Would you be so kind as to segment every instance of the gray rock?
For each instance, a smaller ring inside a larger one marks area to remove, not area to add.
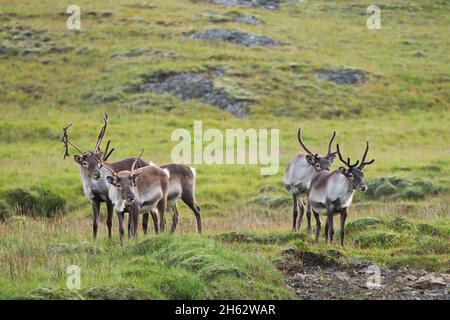
[[[207,0],[211,3],[223,5],[228,6],[235,6],[237,5],[253,7],[259,7],[267,9],[274,10],[278,9],[281,2],[281,0]]]
[[[225,93],[218,89],[214,88],[213,82],[205,76],[191,72],[176,73],[161,72],[153,76],[148,77],[144,80],[144,84],[140,85],[139,91],[148,92],[156,92],[160,93],[165,92],[169,92],[184,100],[189,99],[199,99],[206,103],[216,106],[237,116],[244,116],[247,112],[244,101],[239,101],[228,96]]]
[[[262,20],[259,19],[254,16],[247,16],[243,15],[245,16],[238,16],[233,19],[234,21],[247,24],[254,25],[258,25],[263,23]]]
[[[263,21],[254,16],[248,16],[236,11],[231,11],[224,14],[213,11],[209,11],[206,13],[202,14],[202,16],[206,16],[211,22],[216,23],[235,22],[253,25],[258,25],[264,23]]]
[[[50,54],[61,54],[69,52],[75,49],[73,48],[75,47],[50,47],[47,52]]]
[[[317,78],[321,80],[326,80],[334,82],[340,85],[357,85],[365,83],[369,80],[369,73],[363,70],[348,68],[343,69],[335,70],[320,70],[316,72]]]
[[[194,39],[201,39],[211,41],[224,41],[238,44],[246,46],[261,46],[268,47],[273,46],[278,44],[278,42],[266,36],[255,35],[243,32],[237,30],[215,29],[211,29],[202,33],[198,32],[191,33],[190,37]]]
[[[7,53],[8,49],[8,47],[0,44],[0,55]]]
[[[350,280],[350,276],[346,273],[344,272],[338,271],[334,273],[334,276],[341,281],[346,282],[348,282]]]
[[[86,54],[89,50],[89,48],[85,47],[83,47],[79,49],[75,52],[78,56],[79,55]]]
[[[447,284],[446,283],[443,279],[442,277],[437,277],[431,274],[427,274],[427,275],[420,277],[417,281],[417,286],[423,289],[431,289],[433,290],[446,288]]]

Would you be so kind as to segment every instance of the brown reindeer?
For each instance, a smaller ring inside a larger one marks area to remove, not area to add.
[[[175,232],[179,219],[179,214],[177,206],[178,200],[181,199],[193,212],[196,218],[198,234],[202,232],[201,213],[201,207],[196,203],[195,194],[195,184],[196,172],[194,168],[179,164],[166,164],[168,165],[159,166],[163,169],[167,169],[169,173],[168,209],[169,207],[172,212],[172,222],[171,233]],[[144,213],[143,218],[143,223],[144,233],[147,232],[148,213]]]
[[[165,215],[169,186],[169,171],[152,164],[136,169],[135,167],[140,157],[140,155],[134,162],[130,170],[124,170],[117,173],[98,158],[97,159],[101,164],[101,166],[107,168],[111,173],[105,178],[113,187],[109,189],[109,198],[112,202],[119,218],[119,230],[121,243],[123,240],[123,227],[124,213],[127,209],[130,213],[129,219],[130,223],[130,235],[135,237],[137,229],[139,212],[158,210],[160,221],[159,227],[162,232],[165,230]]]
[[[117,172],[130,169],[136,158],[130,158],[111,163],[106,162],[114,150],[114,148],[108,152],[110,142],[109,140],[104,152],[100,151],[100,146],[106,131],[108,123],[108,117],[105,112],[104,121],[104,125],[100,131],[93,151],[84,152],[69,139],[68,130],[72,124],[63,128],[63,136],[61,142],[64,143],[65,149],[64,159],[69,155],[69,145],[77,150],[82,154],[74,156],[74,161],[80,165],[80,174],[83,186],[84,195],[91,201],[93,213],[93,234],[94,240],[97,236],[98,224],[100,216],[100,204],[105,201],[107,208],[107,218],[108,236],[111,237],[113,206],[108,196],[109,184],[106,179],[102,179],[97,168],[97,158],[101,159],[110,167]],[[145,161],[139,160],[136,166],[140,167],[148,165]]]

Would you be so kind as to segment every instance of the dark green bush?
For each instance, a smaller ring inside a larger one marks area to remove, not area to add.
[[[0,221],[5,221],[9,220],[12,216],[12,212],[5,201],[0,199]]]
[[[346,225],[346,230],[350,232],[357,231],[365,230],[373,226],[381,224],[383,222],[379,219],[374,217],[363,217],[350,222]]]
[[[402,217],[398,216],[399,217],[395,217],[394,219],[387,222],[387,225],[395,230],[399,231],[406,230],[410,230],[414,229],[414,225],[406,219]]]
[[[355,244],[363,248],[372,248],[374,247],[379,248],[387,248],[399,245],[401,241],[400,236],[395,233],[377,231],[375,232],[371,232],[363,234],[355,240]]]
[[[406,179],[393,176],[395,177],[381,177],[371,181],[368,184],[368,189],[366,193],[367,197],[374,199],[388,198],[389,199],[422,199],[426,196],[435,193],[440,190],[429,181],[424,179]]]
[[[59,213],[65,213],[66,207],[66,200],[59,195],[57,193],[46,187],[41,186],[39,187],[34,187],[30,189],[20,188],[6,191],[5,196],[6,200],[10,206],[18,209],[20,213],[27,215],[45,217],[52,217]]]

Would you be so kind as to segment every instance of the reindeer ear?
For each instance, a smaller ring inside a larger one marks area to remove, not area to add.
[[[344,175],[346,175],[347,174],[346,169],[346,168],[341,166],[341,167],[338,168],[339,171]]]
[[[136,180],[140,173],[141,172],[136,172],[130,176],[129,179],[131,180],[134,185],[136,185]]]
[[[327,156],[328,160],[331,162],[333,162],[336,156],[336,153],[332,153],[328,155]]]
[[[315,158],[312,156],[308,154],[307,156],[306,154],[306,160],[309,164],[314,165],[315,163]]]
[[[107,176],[107,181],[111,184],[115,186],[116,185],[116,181],[115,177],[111,176]]]

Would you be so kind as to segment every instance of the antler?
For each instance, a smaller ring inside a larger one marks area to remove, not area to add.
[[[350,158],[347,158],[347,161],[344,160],[342,156],[340,151],[339,144],[337,144],[336,147],[337,147],[337,151],[340,161],[344,163],[348,168],[356,167],[359,163],[359,160],[356,161],[355,164],[351,165],[350,160]]]
[[[331,152],[331,147],[334,139],[336,135],[336,131],[333,131],[333,134],[328,146],[328,155],[334,154],[337,152]]]
[[[108,117],[106,112],[104,115],[104,125],[101,130],[100,132],[95,146],[94,153],[98,153],[99,152],[99,148],[105,134],[108,123]]]
[[[298,135],[297,133],[298,140],[300,144],[304,149],[304,150],[312,156],[317,157],[317,154],[315,154],[308,149],[305,145],[302,140],[301,133],[301,128],[298,129]]]
[[[85,154],[85,152],[83,151],[69,140],[68,134],[68,130],[72,125],[72,123],[63,128],[63,135],[61,139],[61,141],[64,145],[65,151],[64,155],[64,159],[69,156],[70,156],[69,149],[69,145],[76,149],[83,154]]]
[[[112,148],[109,152],[108,154],[108,151],[110,143],[110,140],[108,140],[106,148],[104,154],[103,160],[106,161],[113,152],[115,149],[116,148]]]
[[[372,159],[372,160],[367,162],[365,161],[369,148],[369,141],[366,141],[366,147],[365,151],[361,160],[361,163],[359,167],[362,171],[364,169],[366,165],[372,164],[375,160],[376,159]]]
[[[137,163],[141,157],[144,151],[145,150],[142,150],[140,155],[136,158],[132,165],[131,170],[131,174],[133,174],[135,170],[135,167]]]

